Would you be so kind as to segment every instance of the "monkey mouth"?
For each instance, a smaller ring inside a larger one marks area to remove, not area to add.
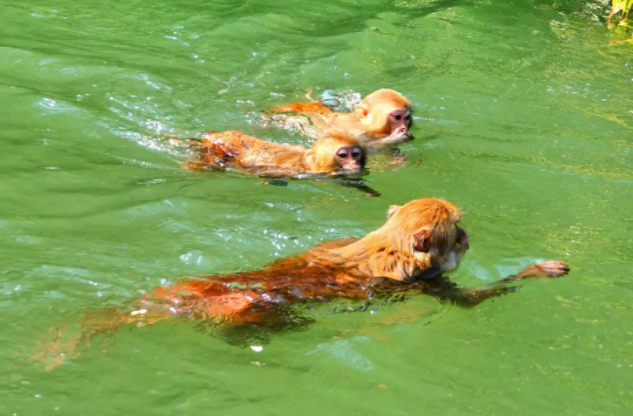
[[[305,173],[297,175],[293,178],[298,179],[309,179],[331,181],[348,180],[356,182],[357,181],[363,181],[362,176],[366,175],[370,172],[363,168],[355,168],[353,169],[340,169],[333,172],[325,173],[327,172],[313,173]]]
[[[364,168],[356,166],[357,167],[343,167],[327,175],[330,177],[359,178],[365,175],[369,172]]]
[[[343,176],[349,178],[359,178],[364,175],[368,173],[367,172],[364,168],[356,167],[357,168],[345,169],[341,170],[338,174],[337,176]]]

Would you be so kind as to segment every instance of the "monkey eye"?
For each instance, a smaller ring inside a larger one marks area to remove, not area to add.
[[[463,242],[464,240],[468,239],[468,236],[464,229],[458,226],[457,227],[457,233],[456,238],[458,242]]]
[[[409,122],[411,120],[411,116],[412,115],[408,114],[405,116],[405,121]]]
[[[351,153],[352,157],[352,158],[356,159],[360,158],[361,154],[361,151],[358,149],[353,149]]]
[[[402,113],[400,112],[394,112],[389,115],[394,119],[394,120],[399,121],[402,119]]]
[[[348,151],[348,150],[344,148],[337,150],[337,156],[344,159],[348,157],[349,156]]]

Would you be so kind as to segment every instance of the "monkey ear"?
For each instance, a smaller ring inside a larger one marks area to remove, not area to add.
[[[390,218],[403,206],[395,205],[391,205],[388,210],[387,215],[388,213],[388,218]]]
[[[414,249],[419,252],[423,252],[427,253],[431,250],[432,246],[432,242],[429,229],[423,229],[413,234],[414,242]]]
[[[359,112],[360,113],[362,117],[366,117],[369,113],[369,109],[367,105],[363,103],[361,103],[356,105],[355,110]]]

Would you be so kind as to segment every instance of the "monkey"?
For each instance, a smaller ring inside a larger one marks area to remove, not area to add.
[[[239,323],[265,319],[265,309],[271,305],[288,305],[295,301],[314,299],[325,300],[339,297],[362,300],[399,291],[417,290],[458,305],[472,307],[487,299],[517,290],[513,283],[529,278],[558,277],[569,273],[569,265],[559,261],[549,261],[529,266],[517,274],[483,287],[463,288],[445,278],[444,274],[455,270],[470,246],[470,239],[465,230],[457,224],[462,214],[454,204],[440,200],[426,198],[412,201],[402,206],[390,206],[387,222],[380,228],[361,238],[347,238],[324,243],[305,253],[276,261],[261,270],[183,281],[171,287],[161,288],[154,292],[155,298],[165,300],[181,314],[204,319],[215,318]]]
[[[412,113],[409,100],[399,92],[389,89],[380,89],[366,96],[350,113],[336,112],[327,107],[323,102],[292,103],[278,106],[266,111],[263,116],[273,115],[273,119],[282,122],[286,125],[295,125],[306,134],[313,137],[321,131],[327,128],[335,128],[353,132],[368,148],[378,148],[397,145],[407,142],[413,139],[409,131],[412,125]],[[289,114],[299,114],[294,116]]]
[[[405,293],[421,293],[431,295],[443,302],[450,302],[463,307],[473,307],[488,299],[511,293],[517,289],[516,283],[525,279],[561,277],[570,271],[569,265],[559,261],[547,261],[529,266],[517,274],[481,287],[463,288],[446,278],[445,274],[456,269],[470,246],[470,237],[460,225],[461,211],[452,203],[437,199],[423,198],[398,206],[390,207],[387,220],[383,226],[361,238],[346,238],[323,243],[304,253],[278,260],[259,270],[241,272],[183,280],[172,285],[158,288],[134,304],[134,310],[126,313],[121,312],[105,313],[106,318],[87,318],[81,339],[88,339],[101,332],[111,332],[120,326],[128,324],[146,325],[174,317],[188,318],[223,326],[227,328],[291,324],[288,312],[293,305],[329,301],[342,298],[354,301],[377,301],[394,298]]]
[[[266,141],[234,131],[228,131],[219,133],[211,132],[202,140],[192,144],[198,150],[197,161],[185,163],[184,168],[194,170],[212,169],[217,170],[231,170],[267,178],[298,178],[312,175],[331,176],[359,177],[365,174],[364,169],[366,158],[365,150],[354,135],[343,131],[328,130],[309,149],[299,146],[281,145]]]

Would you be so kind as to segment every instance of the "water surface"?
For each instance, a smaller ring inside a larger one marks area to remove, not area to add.
[[[576,2],[455,0],[343,1],[148,1],[114,2],[47,0],[38,2],[0,1],[0,316],[1,413],[11,415],[123,415],[271,414],[336,415],[624,415],[633,412],[633,294],[632,271],[633,133],[633,50],[627,45],[609,46],[609,41],[631,35],[609,32],[595,16],[607,14],[597,5]],[[325,239],[362,235],[381,225],[389,205],[427,196],[446,198],[462,208],[472,248],[453,278],[464,285],[485,284],[541,259],[562,259],[574,269],[565,279],[528,283],[517,293],[465,310],[422,296],[372,312],[336,313],[327,304],[315,310],[313,326],[272,337],[261,353],[229,345],[199,326],[181,321],[121,330],[50,373],[28,361],[41,337],[61,322],[77,326],[85,313],[126,302],[168,279],[257,268],[281,256],[293,255]],[[376,199],[334,184],[295,181],[283,188],[233,174],[200,174],[181,170],[182,150],[171,146],[167,135],[190,137],[206,130],[236,129],[278,142],[307,144],[305,137],[263,127],[256,111],[302,98],[306,91],[334,88],[365,93],[388,86],[406,94],[416,106],[415,141],[400,147],[410,160],[401,168],[375,168],[367,181],[383,195]]]

